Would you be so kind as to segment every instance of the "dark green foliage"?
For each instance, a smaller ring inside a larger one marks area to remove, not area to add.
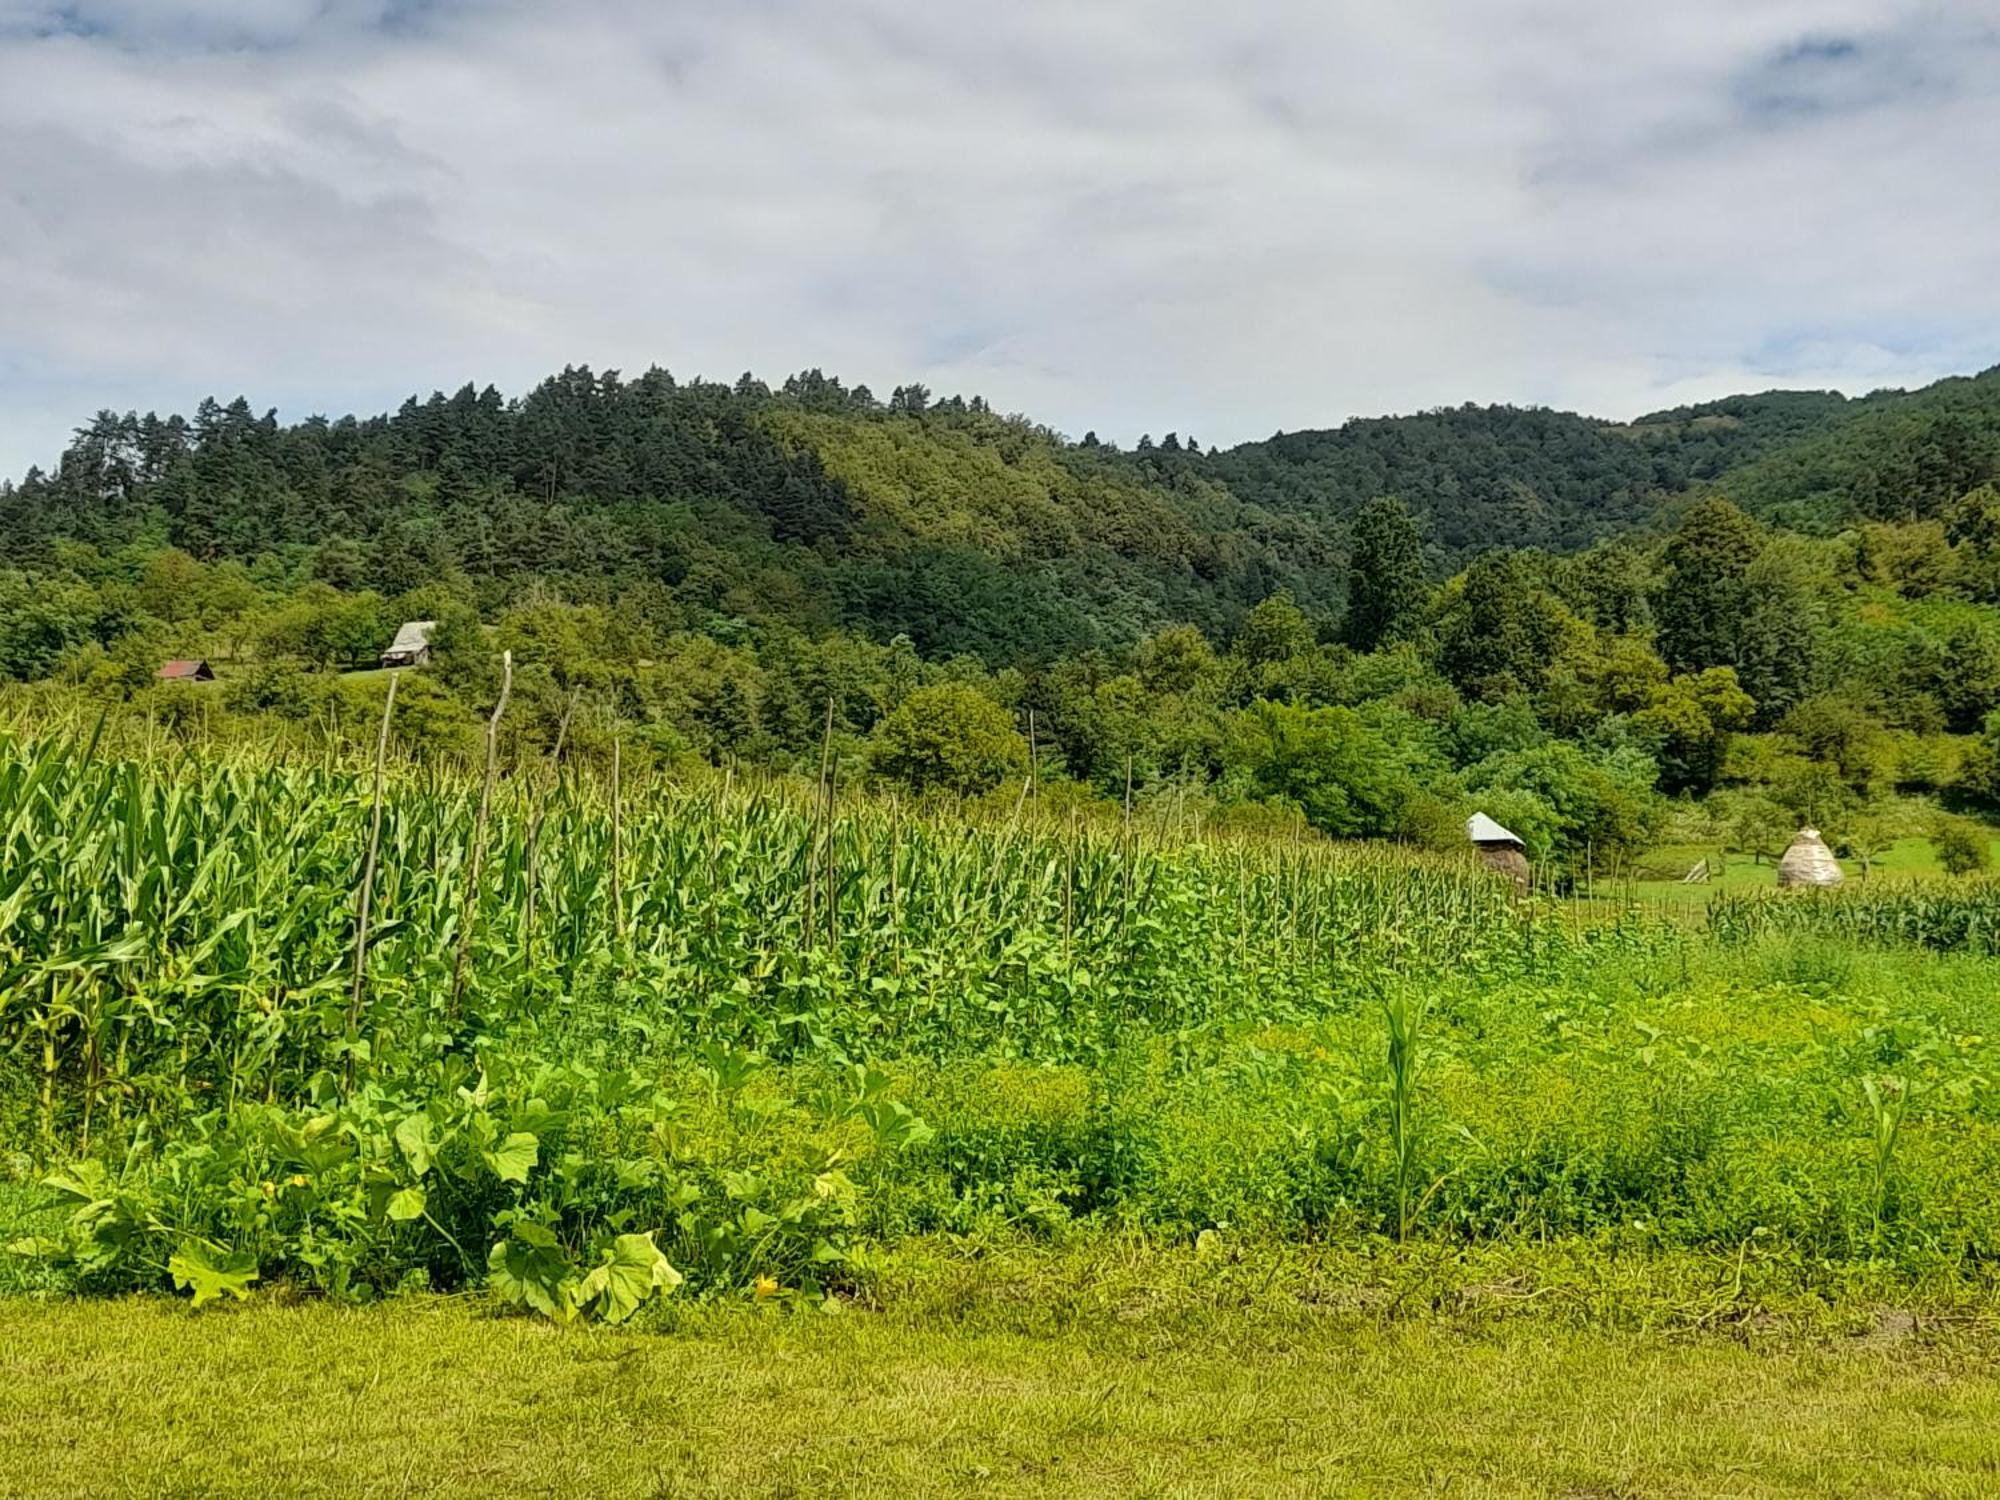
[[[1489,554],[1473,562],[1453,589],[1440,596],[1436,626],[1440,667],[1454,685],[1468,696],[1488,703],[1539,691],[1565,640],[1565,613],[1517,554]]]
[[[1429,596],[1419,530],[1400,499],[1384,498],[1369,502],[1356,516],[1351,529],[1350,558],[1343,638],[1358,651],[1372,651],[1385,644],[1407,637],[1420,625]]]
[[[1338,429],[1285,434],[1208,458],[1208,471],[1246,500],[1281,513],[1302,515],[1326,525],[1356,514],[1376,496],[1397,495],[1427,521],[1431,542],[1454,565],[1491,546],[1571,549],[1645,521],[1659,491],[1683,488],[1689,474],[1669,456],[1634,442],[1611,424],[1539,409],[1464,406],[1407,417],[1351,421]]]
[[[57,470],[0,487],[0,678],[63,681],[97,704],[126,703],[178,739],[361,737],[369,695],[330,679],[372,661],[401,620],[437,620],[426,686],[410,690],[397,748],[465,755],[497,690],[497,650],[516,653],[515,742],[545,749],[568,722],[580,752],[602,759],[618,735],[646,762],[690,757],[756,771],[813,773],[831,697],[837,755],[855,766],[880,722],[919,689],[958,682],[1024,729],[1033,714],[1044,778],[1082,796],[1195,803],[1198,816],[1288,817],[1318,772],[1302,763],[1275,774],[1230,717],[1260,702],[1350,710],[1390,757],[1401,813],[1369,792],[1358,815],[1314,792],[1320,823],[1440,839],[1462,813],[1463,773],[1494,754],[1560,741],[1595,755],[1628,748],[1654,761],[1661,792],[1699,796],[1742,782],[1802,813],[1899,791],[2000,799],[1985,746],[1962,744],[2000,703],[2000,497],[1976,476],[1996,375],[1853,401],[1820,392],[1731,398],[1615,426],[1549,412],[1459,408],[1211,452],[1175,434],[1125,453],[906,382],[886,404],[815,369],[770,387],[566,369],[515,401],[470,385],[378,417],[280,423],[243,402],[204,402],[191,421],[102,413],[80,432]],[[1912,499],[1822,540],[1771,522],[1839,520],[1770,503],[1757,487],[1798,454],[1837,455]],[[210,658],[224,679],[213,694],[157,691],[154,673],[170,655]],[[1865,755],[1827,717],[1829,693],[1871,727]],[[994,760],[979,775],[883,774],[908,785],[990,785]],[[1348,785],[1345,730],[1327,742],[1326,785]],[[1440,571],[1472,559],[1431,591],[1421,536]],[[1711,490],[1751,498],[1756,519]]]
[[[1750,570],[1764,549],[1765,533],[1758,523],[1725,499],[1710,499],[1688,509],[1666,546],[1653,607],[1661,656],[1673,671],[1687,671],[1736,664],[1742,654],[1740,638],[1743,623],[1756,608],[1756,588]]]
[[[1687,511],[1663,552],[1661,576],[1653,604],[1661,656],[1675,672],[1696,672],[1715,667],[1730,667],[1767,724],[1812,692],[1821,674],[1823,631],[1818,603],[1790,571],[1760,524],[1728,501],[1718,498],[1702,501]]]
[[[1749,465],[1730,477],[1729,491],[1759,513],[1824,524],[1860,517],[1907,519],[1943,516],[1964,495],[2000,475],[2000,366],[1974,377],[1949,379],[1913,393],[1885,393],[1867,399],[1826,432],[1808,434]]]

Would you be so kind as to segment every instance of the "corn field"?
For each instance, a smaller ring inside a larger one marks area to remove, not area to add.
[[[1719,895],[1708,907],[1708,929],[1722,940],[1739,943],[1766,936],[1797,936],[1884,947],[1907,947],[1990,956],[2000,953],[2000,879],[1969,881],[1882,881],[1831,891],[1767,891]]]
[[[239,760],[109,760],[60,737],[0,746],[0,1033],[13,1067],[30,1071],[45,1134],[86,1144],[102,1123],[187,1103],[298,1102],[480,1048],[483,1038],[562,1022],[591,997],[649,1049],[686,1052],[719,1040],[785,1055],[986,1052],[1054,1061],[1093,1055],[1134,1025],[1169,1034],[1251,1016],[1267,1020],[1323,1013],[1369,974],[1528,962],[1563,933],[1474,867],[1309,845],[1162,847],[1130,833],[1041,826],[1031,817],[990,828],[909,816],[887,807],[717,786],[612,788],[590,777],[534,770],[500,782],[483,825],[479,784],[409,773],[390,778],[382,804],[365,951],[357,956],[357,919],[373,820],[369,779],[338,768]]]

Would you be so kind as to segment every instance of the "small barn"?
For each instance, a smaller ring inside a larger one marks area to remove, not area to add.
[[[165,681],[180,681],[211,682],[215,680],[215,673],[206,659],[172,659],[163,663],[156,674],[159,679]]]
[[[382,654],[381,665],[385,668],[422,666],[429,661],[431,652],[430,637],[435,628],[435,621],[413,621],[402,624],[389,647]]]
[[[1777,885],[1782,888],[1829,889],[1843,884],[1844,873],[1817,828],[1805,827],[1800,830],[1779,861],[1777,868]]]
[[[1484,813],[1478,812],[1468,819],[1466,826],[1469,840],[1478,850],[1482,861],[1488,868],[1513,880],[1517,886],[1525,889],[1530,882],[1531,870],[1526,854],[1525,841]]]

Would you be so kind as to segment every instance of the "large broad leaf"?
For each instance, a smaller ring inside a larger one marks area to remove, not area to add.
[[[192,1292],[193,1306],[199,1307],[225,1294],[240,1300],[248,1298],[250,1285],[260,1277],[255,1258],[244,1252],[230,1252],[218,1255],[201,1242],[190,1240],[169,1261],[168,1268],[178,1288]]]
[[[601,1264],[586,1275],[576,1291],[580,1303],[593,1304],[606,1322],[622,1322],[657,1292],[678,1287],[684,1279],[654,1244],[650,1233],[619,1235]]]
[[[429,1115],[418,1113],[405,1118],[395,1129],[395,1139],[414,1173],[420,1177],[428,1172],[435,1156],[436,1147]]]
[[[388,1218],[395,1221],[408,1221],[423,1216],[427,1206],[427,1195],[421,1187],[412,1186],[400,1189],[390,1196],[386,1208]]]
[[[491,1170],[502,1180],[525,1184],[538,1159],[538,1142],[535,1136],[526,1132],[514,1132],[505,1137],[497,1146],[483,1151],[481,1155]]]
[[[576,1304],[570,1264],[555,1235],[540,1225],[525,1221],[515,1225],[509,1237],[494,1245],[489,1256],[489,1287],[504,1301],[530,1307],[552,1318],[565,1321],[574,1315]]]

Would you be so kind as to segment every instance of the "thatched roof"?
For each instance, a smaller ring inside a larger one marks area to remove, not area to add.
[[[401,625],[388,650],[392,653],[420,651],[428,647],[431,635],[435,629],[435,621],[424,620],[408,622]]]
[[[1830,888],[1841,885],[1845,875],[1817,829],[1807,827],[1800,830],[1780,860],[1777,869],[1777,882],[1780,887]]]
[[[1525,849],[1525,841],[1481,811],[1468,818],[1466,824],[1469,841],[1479,845],[1500,844]]]

